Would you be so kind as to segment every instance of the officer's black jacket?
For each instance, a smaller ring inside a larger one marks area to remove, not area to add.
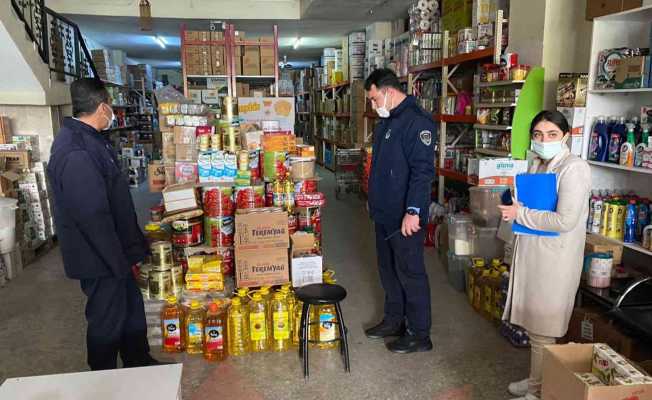
[[[89,279],[107,277],[123,277],[131,272],[131,266],[143,260],[147,251],[147,242],[138,224],[127,180],[119,167],[117,158],[109,141],[91,126],[72,118],[66,118],[53,144],[48,169],[48,175],[53,194],[53,213],[66,274],[71,279]]]
[[[413,96],[408,96],[402,103],[391,111],[389,118],[382,119],[374,131],[374,141],[372,153],[372,163],[369,181],[369,206],[372,219],[377,223],[384,225],[391,230],[398,229],[408,207],[419,207],[421,226],[426,225],[431,196],[431,186],[435,172],[434,159],[435,153],[434,148],[436,128],[431,116],[418,106]]]

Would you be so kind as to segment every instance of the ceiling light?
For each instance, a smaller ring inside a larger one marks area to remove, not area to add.
[[[161,37],[159,36],[155,36],[153,39],[161,48],[166,49],[166,44],[165,40]]]
[[[301,38],[299,37],[297,37],[294,42],[293,47],[294,50],[297,50],[300,44],[301,40]]]

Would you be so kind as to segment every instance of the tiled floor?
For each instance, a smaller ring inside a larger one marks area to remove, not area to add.
[[[323,216],[325,264],[336,271],[336,278],[349,292],[342,308],[349,328],[352,369],[351,375],[344,373],[338,351],[315,350],[311,351],[311,379],[304,382],[296,352],[260,354],[230,359],[220,364],[211,364],[198,357],[180,355],[175,358],[184,364],[183,391],[184,399],[199,400],[224,399],[434,399],[497,400],[510,398],[505,389],[509,381],[523,378],[527,372],[529,351],[513,349],[498,333],[497,328],[474,312],[468,304],[465,296],[452,289],[434,250],[426,249],[426,259],[432,292],[432,338],[435,348],[432,352],[408,355],[396,355],[387,351],[382,341],[368,341],[362,330],[381,318],[382,294],[376,269],[372,225],[367,216],[362,202],[353,196],[340,201],[334,200],[334,181],[330,173],[322,172],[325,178],[321,185],[329,200]],[[85,370],[85,342],[84,299],[77,282],[65,279],[59,251],[55,249],[25,269],[23,274],[0,290],[0,382],[9,377],[57,373]],[[147,219],[147,208],[159,201],[159,197],[140,189],[133,192],[141,223]],[[169,360],[171,356],[155,351],[155,356]]]

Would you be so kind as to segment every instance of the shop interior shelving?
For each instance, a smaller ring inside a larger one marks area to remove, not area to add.
[[[344,122],[350,127],[351,112],[313,112],[313,122],[315,145],[319,148],[317,152],[317,163],[323,166],[330,171],[335,171],[335,154],[338,148],[349,148],[350,146],[344,143],[340,143],[334,138],[327,138],[322,136],[318,129],[323,123],[325,119],[329,119],[333,125]],[[350,81],[345,81],[337,84],[325,86],[318,89],[316,92],[315,102],[321,102],[327,99],[341,99],[346,91],[350,89]]]
[[[640,115],[641,107],[652,105],[652,88],[632,89],[604,89],[595,87],[598,58],[598,53],[605,49],[623,47],[649,47],[652,24],[652,5],[627,11],[596,18],[593,25],[586,112],[584,127],[582,156],[591,165],[592,179],[592,189],[632,190],[641,197],[652,198],[652,169],[627,167],[616,164],[588,160],[588,152],[591,130],[598,116],[628,116]],[[617,240],[606,238],[614,242],[621,243],[626,249],[652,257],[652,251],[645,249],[636,243],[623,243]]]
[[[184,23],[181,26],[181,47],[182,69],[184,88],[184,95],[188,98],[188,78],[199,79],[203,79],[214,78],[226,81],[229,96],[235,96],[236,92],[237,82],[268,82],[274,86],[274,96],[278,98],[279,90],[278,92],[279,70],[278,65],[279,61],[278,50],[278,25],[273,26],[273,42],[260,42],[257,40],[241,40],[236,35],[235,24],[224,24],[223,39],[219,40],[199,41],[186,41],[185,36],[186,27]],[[189,45],[200,45],[223,46],[225,53],[226,74],[212,75],[188,75],[185,57],[185,47]],[[235,55],[237,46],[271,47],[274,51],[274,75],[245,75],[235,73],[236,69]]]

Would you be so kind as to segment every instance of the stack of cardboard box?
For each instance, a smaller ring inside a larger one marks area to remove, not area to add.
[[[349,80],[365,79],[365,73],[364,69],[365,65],[366,39],[366,32],[354,32],[348,35],[348,56]]]
[[[189,75],[212,75],[211,47],[208,45],[187,45],[184,49],[184,57],[186,68],[186,73]]]
[[[288,221],[288,213],[279,208],[238,210],[235,219],[235,233],[236,287],[254,287],[266,285],[280,285],[290,281],[288,250],[289,246]]]

